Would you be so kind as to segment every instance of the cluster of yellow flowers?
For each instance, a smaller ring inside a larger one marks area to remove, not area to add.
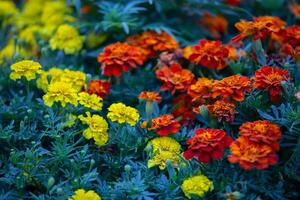
[[[191,195],[199,196],[200,197],[204,197],[205,193],[209,191],[212,191],[214,187],[212,181],[210,181],[206,176],[199,174],[201,175],[198,175],[185,179],[182,184],[181,187],[186,197],[188,197],[190,200],[192,197]]]
[[[148,142],[146,149],[150,149],[152,150],[151,155],[151,159],[148,160],[148,168],[155,167],[153,166],[158,166],[162,171],[167,165],[167,161],[169,160],[172,164],[174,167],[178,167],[180,160],[181,149],[181,145],[174,139],[169,137],[157,137],[159,138],[155,138],[149,142]]]
[[[83,189],[80,189],[76,190],[74,195],[71,197],[67,199],[69,200],[101,200],[101,198],[97,193],[92,190],[86,191]]]
[[[135,126],[139,118],[139,114],[137,110],[134,108],[126,105],[122,103],[113,103],[108,109],[109,113],[108,111],[107,117],[112,121],[115,122],[115,121],[119,123],[120,124],[127,123],[131,125],[131,126]]]

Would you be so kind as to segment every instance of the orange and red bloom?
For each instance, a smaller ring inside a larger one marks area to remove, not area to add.
[[[211,33],[214,38],[219,38],[221,37],[221,33],[226,33],[227,31],[228,25],[228,21],[224,17],[220,15],[216,15],[216,16],[209,14],[211,13],[206,12],[201,18],[199,22],[200,24],[201,25],[208,29]]]
[[[255,71],[255,74],[253,78],[254,82],[253,83],[253,87],[258,89],[261,90],[268,90],[269,95],[272,102],[278,102],[280,99],[282,95],[283,88],[282,87],[282,81],[289,81],[289,74],[287,70],[279,69],[281,68],[277,67],[263,66],[263,67]]]
[[[158,104],[161,100],[162,99],[158,92],[153,92],[143,91],[139,94],[138,98],[146,101],[153,102],[158,102]]]
[[[225,78],[221,80],[216,80],[213,85],[212,92],[212,97],[214,98],[221,97],[224,99],[228,99],[236,101],[243,101],[245,97],[244,96],[245,92],[250,92],[251,88],[251,83],[248,77],[244,76],[237,75],[233,75]]]
[[[192,47],[191,52],[189,58],[190,61],[196,64],[212,69],[220,70],[226,67],[227,63],[230,59],[229,48],[221,43],[220,41],[202,40],[200,40],[198,44]]]
[[[187,141],[188,147],[188,149],[184,152],[183,156],[188,160],[194,157],[197,157],[198,161],[206,163],[208,163],[211,159],[216,160],[221,159],[224,155],[224,148],[228,148],[233,140],[228,136],[227,137],[226,132],[220,129],[212,129],[210,128],[206,129],[200,128],[195,131],[195,132],[194,136]]]
[[[91,94],[95,94],[101,97],[101,98],[105,98],[110,92],[110,82],[106,80],[91,80],[88,85],[87,93]]]
[[[197,81],[188,88],[188,95],[192,98],[192,102],[199,103],[197,104],[201,104],[205,103],[205,100],[209,98],[211,95],[211,90],[213,86],[213,80],[208,78],[199,78]]]
[[[132,46],[128,44],[118,42],[105,47],[102,53],[98,55],[98,62],[102,64],[101,68],[103,71],[104,75],[109,76],[114,76],[119,77],[122,73],[123,72],[127,72],[132,68],[136,68],[136,65],[142,65],[145,60],[145,56],[139,47]]]
[[[165,114],[165,115],[160,116],[151,120],[150,122],[146,121],[144,121],[141,125],[142,128],[146,128],[149,130],[154,130],[158,135],[162,136],[166,136],[170,134],[174,134],[178,132],[181,126],[179,122],[176,120],[175,120],[173,115],[169,114]],[[149,127],[147,126],[150,125]]]
[[[231,102],[226,101],[222,99],[216,101],[212,104],[207,105],[207,108],[210,114],[217,118],[219,122],[223,120],[229,123],[232,123],[234,119],[235,114],[237,113],[235,110],[235,104]]]
[[[173,98],[173,105],[175,109],[174,109],[172,113],[176,118],[180,117],[182,118],[180,121],[181,124],[185,124],[189,121],[191,121],[195,119],[195,115],[193,111],[193,105],[191,101],[191,97],[186,94],[181,94]]]
[[[300,27],[299,25],[295,25],[286,28],[279,33],[279,34],[275,36],[279,41],[281,45],[282,46],[280,50],[286,54],[296,58],[300,58]]]
[[[163,91],[170,90],[174,94],[176,90],[181,91],[186,91],[191,84],[193,83],[194,79],[194,74],[190,71],[187,69],[183,69],[180,64],[176,63],[169,66],[171,67],[164,66],[156,71],[156,77],[164,83],[161,87],[161,91]]]

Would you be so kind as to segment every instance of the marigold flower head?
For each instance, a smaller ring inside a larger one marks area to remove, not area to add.
[[[85,92],[80,92],[78,95],[78,102],[83,106],[87,108],[89,108],[95,110],[101,110],[103,105],[102,100],[103,102],[103,99],[95,94],[89,94]]]
[[[4,63],[6,61],[11,60],[14,55],[17,54],[22,58],[25,59],[27,59],[31,57],[31,52],[30,52],[22,46],[14,43],[16,42],[9,40],[5,47],[0,50],[0,64]]]
[[[155,130],[158,135],[162,136],[166,136],[169,134],[174,134],[178,132],[180,128],[180,123],[174,119],[174,116],[170,114],[167,114],[160,116],[151,120],[150,127],[146,127],[148,126],[148,121],[144,121],[141,125],[142,128],[146,128],[149,130]]]
[[[183,69],[180,64],[176,63],[177,64],[172,64],[170,67],[164,66],[156,71],[156,77],[160,80],[164,82],[160,89],[163,91],[170,90],[173,94],[177,90],[182,91],[186,91],[191,84],[193,83],[194,79],[194,74],[190,71],[187,69]]]
[[[41,73],[41,70],[39,70],[43,67],[37,62],[35,62],[31,60],[25,60],[18,62],[11,65],[10,67],[12,72],[10,73],[10,77],[12,80],[16,80],[22,78],[20,77],[25,77],[28,81],[36,78],[36,74]]]
[[[104,75],[109,76],[114,76],[119,77],[122,73],[123,72],[127,72],[132,68],[136,68],[136,65],[142,65],[145,59],[144,55],[141,52],[139,47],[132,46],[128,44],[124,43],[117,42],[117,43],[112,44],[105,47],[102,53],[98,55],[98,62],[102,64],[101,68],[103,71]]]
[[[238,6],[241,2],[241,0],[224,0],[224,3],[232,6]]]
[[[212,34],[213,37],[215,38],[219,38],[221,37],[221,33],[226,33],[227,31],[228,25],[228,21],[221,15],[217,15],[215,16],[207,12],[205,12],[203,16],[201,18],[199,22],[200,24],[201,25],[208,29]]]
[[[243,101],[244,99],[244,93],[246,92],[250,92],[251,88],[251,83],[248,77],[244,76],[237,75],[233,75],[225,78],[221,80],[215,80],[213,85],[212,92],[212,96],[213,98],[220,97],[225,98],[223,99],[229,98],[236,101]]]
[[[38,52],[38,45],[36,40],[36,36],[35,35],[40,33],[41,27],[38,25],[32,25],[25,28],[20,31],[18,39],[26,43],[30,50],[34,53],[36,53],[37,50]]]
[[[181,149],[181,145],[174,139],[169,137],[157,137],[159,138],[155,138],[148,142],[147,146],[150,146],[152,148],[153,152],[167,151],[177,153],[175,154],[180,154]]]
[[[202,40],[198,44],[192,47],[192,52],[190,56],[189,55],[189,60],[194,63],[202,66],[205,67],[212,69],[220,70],[226,67],[229,60],[230,59],[229,55],[229,48],[221,43],[220,41]]]
[[[42,71],[39,78],[36,81],[37,87],[45,92],[47,92],[49,84],[58,81],[60,81],[60,79],[63,74],[63,70],[55,67],[54,67],[46,71]]]
[[[179,48],[179,45],[175,39],[167,33],[168,32],[163,31],[159,33],[154,31],[147,31],[139,35],[135,35],[127,38],[126,42],[132,45],[140,47],[146,51],[145,53],[148,58],[150,58],[155,57],[158,52],[170,51],[174,51],[174,50]]]
[[[78,71],[73,71],[68,69],[64,69],[62,76],[60,77],[60,81],[72,84],[72,87],[78,91],[78,92],[85,88],[86,80],[86,74],[84,72]]]
[[[235,108],[235,104],[231,102],[226,101],[226,100],[221,99],[216,101],[212,104],[207,105],[207,108],[211,115],[212,115],[218,119],[218,121],[220,121],[224,120],[229,123],[232,123],[234,119],[234,115],[236,114]]]
[[[14,19],[18,13],[19,12],[15,5],[13,1],[7,0],[1,0],[0,3],[0,20],[6,22],[8,24],[9,24],[13,23]]]
[[[181,117],[182,118],[180,121],[181,124],[185,124],[189,122],[187,121],[191,121],[195,119],[195,116],[193,112],[193,106],[191,97],[186,94],[181,94],[173,98],[172,104],[174,109],[173,110],[172,114],[173,114],[175,118]]]
[[[268,145],[272,147],[274,151],[280,150],[279,149],[278,140],[280,140],[281,136],[281,132],[279,126],[276,124],[274,124],[267,120],[257,120],[259,121],[249,122],[243,123],[240,127],[239,132],[240,136],[245,137],[246,137],[251,141],[258,143],[263,143]]]
[[[101,197],[96,193],[92,190],[86,191],[83,189],[80,189],[76,190],[74,195],[71,197],[67,199],[69,200],[101,200]]]
[[[72,26],[65,24],[61,25],[60,25],[57,30],[53,37],[50,40],[50,46],[52,50],[63,50],[65,54],[74,54],[80,50],[82,50],[81,49],[83,45],[84,37],[79,35],[77,29]]]
[[[51,107],[52,106],[54,102],[60,102],[63,107],[65,107],[67,103],[73,104],[73,105],[77,106],[78,102],[77,101],[77,93],[76,89],[74,89],[70,83],[60,82],[55,82],[53,83],[49,84],[47,93],[43,96],[44,104]]]
[[[188,178],[184,180],[181,186],[182,189],[185,195],[188,199],[191,199],[193,195],[201,197],[204,197],[206,193],[213,190],[214,189],[213,182],[210,180],[205,176],[200,174],[200,175],[193,176]]]
[[[286,28],[279,32],[278,35],[274,36],[279,43],[281,44],[280,53],[284,52],[284,55],[289,55],[298,59],[300,58],[300,27],[299,25],[295,25]]]
[[[29,0],[31,1],[27,1],[24,5],[22,11],[20,15],[16,21],[16,24],[18,28],[23,28],[26,26],[30,25],[39,24],[40,22],[42,11],[44,6],[45,0]]]
[[[112,121],[115,122],[115,121],[119,123],[120,124],[127,123],[133,126],[136,124],[139,119],[139,115],[140,116],[137,110],[137,109],[134,108],[126,105],[122,103],[112,103],[108,109],[109,113],[108,111],[107,117]]]
[[[139,99],[151,102],[158,102],[158,104],[161,100],[161,97],[158,92],[154,92],[142,91],[139,95],[138,97]]]
[[[229,147],[232,141],[230,137],[226,135],[226,132],[220,129],[212,129],[210,128],[206,129],[200,128],[195,131],[194,137],[193,135],[187,142],[188,146],[188,150],[184,152],[183,156],[188,160],[196,156],[200,162],[208,163],[211,159],[217,160],[222,158],[224,154],[223,149]]]
[[[294,17],[300,18],[300,4],[296,3],[291,3],[293,4],[289,4],[289,9],[291,12],[292,13],[296,16]]]
[[[88,85],[87,93],[88,92],[90,94],[95,94],[101,97],[101,98],[105,98],[110,92],[110,82],[106,80],[91,80]]]
[[[213,86],[213,81],[212,79],[204,78],[198,78],[198,80],[193,84],[189,86],[188,91],[188,95],[191,96],[193,102],[196,102],[201,104],[205,103],[205,100],[211,96],[211,90]]]
[[[279,18],[280,17],[268,16],[262,16],[258,17],[254,17],[253,21],[249,21],[241,20],[242,21],[236,23],[235,26],[240,32],[241,33],[232,39],[233,42],[237,42],[242,40],[246,37],[252,36],[253,40],[263,39],[261,40],[263,40],[275,33],[277,33],[284,28],[285,24],[286,23]]]
[[[273,165],[277,163],[278,159],[277,155],[274,152],[271,146],[268,145],[263,143],[258,143],[251,141],[246,137],[240,137],[236,140],[230,145],[231,155],[227,156],[230,163],[239,163],[241,168],[248,170],[255,168],[259,170],[261,170],[265,169],[269,167],[269,165]]]
[[[90,112],[86,112],[87,117],[85,117],[82,115],[81,114],[78,118],[83,122],[81,123],[86,124],[90,127],[83,131],[83,136],[87,139],[92,139],[92,137],[96,145],[101,146],[105,145],[107,142],[109,137],[108,136],[108,124],[104,118],[98,115],[95,115],[95,114],[91,116]]]
[[[255,71],[255,74],[253,78],[254,82],[253,83],[253,87],[258,89],[261,90],[268,90],[271,102],[277,102],[279,101],[282,94],[283,89],[282,86],[282,81],[289,81],[289,74],[287,70],[281,69],[278,67],[263,66],[263,67]]]

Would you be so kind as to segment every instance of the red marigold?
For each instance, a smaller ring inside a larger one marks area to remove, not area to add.
[[[278,159],[277,155],[274,152],[272,148],[268,145],[261,143],[257,143],[249,140],[248,138],[244,137],[240,137],[236,140],[230,145],[231,155],[228,156],[228,161],[231,163],[239,163],[242,169],[249,170],[255,168],[261,170],[268,168],[269,165],[273,165],[277,163]]]
[[[182,117],[181,124],[185,124],[189,121],[191,121],[195,119],[195,116],[193,112],[193,106],[191,102],[191,97],[186,94],[181,94],[179,95],[173,99],[173,105],[176,109],[171,113],[177,118],[178,117]]]
[[[279,18],[280,17],[268,16],[262,16],[258,17],[254,17],[253,21],[249,21],[241,20],[242,21],[236,23],[235,26],[240,32],[241,33],[232,39],[233,42],[237,42],[242,40],[246,37],[251,36],[255,40],[261,39],[265,39],[273,33],[277,33],[284,28],[285,24],[286,23]]]
[[[146,50],[146,54],[148,58],[150,58],[155,57],[158,52],[171,51],[173,51],[179,48],[179,45],[175,39],[170,35],[167,32],[163,31],[159,33],[151,30],[152,31],[147,31],[143,33],[140,35],[136,35],[128,37],[126,41],[130,44],[136,46],[138,46]]]
[[[158,102],[158,104],[161,100],[161,97],[158,92],[153,92],[143,91],[139,94],[138,98],[141,99],[152,102]]]
[[[215,38],[219,38],[221,37],[221,33],[226,33],[227,31],[228,25],[228,21],[224,17],[220,15],[216,15],[216,16],[209,14],[211,13],[206,12],[201,18],[199,22],[200,24],[201,25],[208,29],[212,34],[213,37]]]
[[[194,63],[199,64],[205,67],[212,69],[220,70],[226,67],[227,66],[226,62],[230,59],[229,56],[229,50],[227,46],[223,45],[220,41],[202,40],[198,44],[192,47],[192,52],[190,56],[189,55],[189,60]]]
[[[163,91],[170,90],[174,94],[176,90],[183,91],[187,90],[187,88],[193,83],[194,79],[194,74],[190,71],[187,69],[183,69],[180,64],[176,63],[177,64],[172,64],[170,67],[164,66],[156,71],[156,77],[160,80],[164,82],[160,89]]]
[[[200,128],[195,131],[194,137],[193,135],[187,142],[188,146],[189,145],[188,149],[184,152],[183,156],[188,160],[196,156],[200,162],[208,163],[211,159],[217,160],[222,158],[224,154],[223,149],[229,147],[232,141],[230,137],[226,135],[225,131],[224,131],[220,129],[212,129],[210,128],[206,129]]]
[[[263,67],[255,71],[255,76],[254,74],[253,81],[254,79],[253,87],[259,89],[259,90],[263,90],[267,89],[269,93],[270,99],[273,102],[277,102],[279,101],[282,94],[282,88],[283,90],[281,83],[283,81],[288,81],[289,79],[289,74],[287,70],[279,69],[281,68],[277,67],[263,66]]]
[[[232,6],[238,6],[241,2],[241,0],[224,0],[224,3]]]
[[[211,90],[213,86],[213,80],[206,78],[199,78],[194,84],[190,85],[190,86],[188,89],[188,95],[192,97],[192,101],[198,103],[202,104],[206,102],[204,101],[211,96]]]
[[[284,52],[284,54],[289,55],[296,58],[300,57],[300,27],[299,25],[295,25],[293,26],[287,27],[287,28],[283,30],[277,35],[274,37],[279,41],[282,46],[280,50],[282,52]]]
[[[103,98],[105,98],[110,92],[110,82],[105,80],[91,80],[89,83],[87,91],[87,93],[91,94],[95,94]]]
[[[180,128],[180,123],[174,119],[174,116],[170,114],[167,114],[160,116],[151,120],[150,125],[152,126],[148,127],[147,128],[148,122],[149,121],[144,121],[141,125],[142,128],[146,128],[149,130],[155,130],[158,135],[162,136],[166,136],[169,134],[174,134],[178,132]]]
[[[207,104],[207,108],[211,115],[212,115],[218,119],[218,121],[220,121],[224,120],[229,123],[232,123],[234,119],[234,115],[236,114],[235,108],[235,104],[231,102],[226,101],[222,99],[220,100],[218,100],[212,104],[208,105]]]
[[[244,93],[246,92],[250,92],[251,89],[250,82],[249,78],[245,76],[235,75],[224,78],[225,79],[220,80],[216,80],[213,85],[212,92],[212,96],[213,98],[220,97],[225,98],[229,98],[236,101],[243,101],[244,99]]]
[[[103,53],[99,54],[98,57],[98,62],[103,64],[101,68],[106,76],[115,76],[117,77],[121,75],[123,71],[127,72],[132,68],[136,68],[136,64],[142,65],[145,59],[144,55],[141,52],[139,47],[132,46],[125,43],[122,43],[119,42],[112,44],[104,48]]]
[[[278,151],[279,147],[278,140],[280,140],[281,136],[281,132],[279,126],[276,124],[274,124],[267,120],[257,120],[259,121],[249,122],[243,123],[240,127],[239,132],[240,136],[245,137],[246,137],[250,140],[257,143],[264,143],[270,146],[271,146],[274,151]]]

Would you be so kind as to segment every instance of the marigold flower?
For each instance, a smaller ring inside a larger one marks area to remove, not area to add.
[[[0,3],[0,20],[1,20],[9,24],[11,24],[14,20],[15,16],[18,14],[18,10],[15,5],[13,1],[5,0],[1,0]]]
[[[239,135],[243,137],[246,137],[251,141],[258,143],[263,143],[268,145],[272,147],[274,151],[278,151],[279,147],[278,140],[280,140],[281,136],[281,132],[279,126],[276,124],[274,124],[267,120],[257,120],[259,121],[249,122],[243,123],[240,127],[239,131]]]
[[[290,12],[294,14],[296,16],[294,17],[300,18],[300,4],[296,3],[291,3],[293,4],[289,4],[289,8]]]
[[[242,21],[236,23],[235,26],[240,32],[240,34],[233,38],[232,41],[234,42],[238,42],[242,40],[246,37],[252,36],[253,40],[257,40],[260,39],[264,40],[265,39],[269,36],[274,33],[277,33],[284,28],[285,24],[286,23],[279,18],[280,17],[268,16],[261,16],[259,17],[254,17],[253,21],[249,21],[241,20]]]
[[[61,25],[60,25],[57,30],[53,37],[50,40],[50,46],[52,50],[62,50],[66,53],[64,54],[74,54],[80,50],[82,50],[81,49],[83,45],[84,37],[79,35],[77,29],[69,25],[65,24]]]
[[[58,68],[53,67],[47,71],[42,71],[39,78],[36,80],[37,88],[41,89],[46,93],[48,89],[49,84],[58,81],[60,81],[60,79],[63,74],[63,70],[62,70]]]
[[[114,122],[115,121],[119,123],[120,124],[127,123],[131,125],[131,126],[135,126],[135,125],[139,119],[139,115],[140,116],[137,110],[137,109],[134,108],[126,105],[122,103],[112,103],[108,109],[109,112],[108,112],[107,116],[110,120]]]
[[[95,94],[101,97],[101,98],[105,98],[110,92],[110,82],[105,80],[91,80],[89,83],[87,91],[90,94]]]
[[[193,83],[194,79],[194,74],[190,71],[187,69],[183,69],[180,64],[175,63],[177,64],[172,64],[170,67],[164,66],[156,71],[156,77],[160,80],[164,82],[160,89],[163,91],[170,90],[173,94],[177,90],[182,91],[186,91],[191,84]]]
[[[107,142],[109,137],[108,136],[108,124],[104,118],[98,115],[95,115],[95,114],[91,116],[90,112],[86,112],[87,117],[85,117],[82,115],[81,114],[78,118],[83,122],[81,123],[86,124],[90,127],[83,131],[83,136],[87,139],[94,139],[96,145],[101,146],[105,145]]]
[[[10,67],[12,71],[10,74],[10,78],[13,80],[16,80],[22,78],[20,77],[25,77],[28,81],[36,78],[36,74],[42,73],[40,69],[43,67],[37,62],[35,62],[31,60],[24,60],[16,63],[15,63],[12,65]]]
[[[241,2],[241,0],[224,0],[224,3],[232,6],[238,6]]]
[[[248,170],[255,168],[259,170],[267,169],[269,165],[273,165],[277,163],[278,159],[277,155],[274,152],[271,146],[261,143],[257,143],[249,140],[248,138],[244,137],[240,137],[236,140],[230,145],[231,155],[228,156],[228,161],[231,163],[239,163],[241,168]]]
[[[173,138],[165,137],[158,137],[160,138],[155,138],[149,142],[148,143],[146,149],[152,148],[151,157],[152,158],[148,160],[148,168],[155,167],[153,166],[158,166],[161,170],[165,169],[168,160],[171,162],[174,167],[178,167],[180,159],[181,147],[179,143],[175,140]]]
[[[193,102],[196,102],[201,104],[205,103],[205,100],[211,96],[211,90],[213,86],[213,81],[212,79],[204,78],[198,78],[198,79],[194,84],[190,85],[187,92],[189,96],[191,96]]]
[[[124,43],[117,42],[117,43],[112,44],[105,47],[102,53],[98,55],[98,62],[102,64],[101,68],[103,71],[104,75],[109,76],[114,76],[119,77],[122,73],[123,72],[127,72],[132,68],[136,68],[136,65],[142,65],[145,59],[143,54],[139,51],[139,47],[132,46],[128,44]]]
[[[16,24],[18,28],[24,28],[25,26],[39,24],[40,22],[41,17],[43,8],[46,1],[44,0],[29,0],[31,1],[27,1],[24,5],[21,13],[17,21],[16,19]]]
[[[227,62],[230,58],[229,55],[229,48],[221,43],[220,41],[202,40],[198,44],[192,47],[192,52],[189,58],[190,61],[196,64],[212,69],[220,70],[226,67],[227,66]]]
[[[141,125],[142,128],[146,128],[149,130],[155,130],[158,135],[162,136],[166,136],[169,134],[174,134],[178,132],[180,128],[180,123],[174,119],[174,116],[170,114],[166,114],[161,116],[160,116],[151,120],[151,126],[149,127],[147,127],[148,123],[148,121],[144,121]]]
[[[215,38],[219,38],[221,37],[221,33],[226,33],[227,31],[228,25],[228,21],[222,15],[218,15],[214,16],[207,12],[205,12],[203,16],[201,18],[199,22],[200,24],[206,28],[211,32],[213,37]]]
[[[279,101],[282,94],[283,89],[282,86],[282,81],[289,81],[289,74],[287,70],[281,69],[278,67],[263,66],[263,67],[255,71],[255,76],[254,74],[253,81],[254,79],[253,87],[258,89],[261,90],[268,90],[269,95],[272,102],[277,102]]]
[[[50,107],[52,106],[54,102],[60,102],[63,107],[65,107],[67,103],[73,104],[73,105],[77,106],[78,102],[77,101],[77,92],[72,86],[70,83],[60,82],[55,82],[53,83],[49,84],[47,93],[43,96],[44,104]]]
[[[212,129],[210,128],[206,129],[200,128],[195,131],[194,137],[193,135],[187,142],[188,146],[188,150],[184,152],[183,156],[188,160],[194,157],[195,156],[197,157],[199,162],[207,163],[212,159],[217,160],[222,158],[224,154],[223,149],[229,147],[232,141],[230,137],[226,135],[226,132],[220,129]]]
[[[74,89],[79,92],[80,91],[84,88],[85,88],[86,80],[86,76],[84,72],[78,71],[73,71],[68,69],[64,69],[62,76],[60,77],[60,81],[67,83],[70,83]]]
[[[11,40],[1,49],[0,50],[0,64],[4,63],[6,61],[11,60],[14,55],[17,54],[21,57],[25,59],[27,59],[31,56],[31,52],[30,52],[19,45],[15,45],[15,43]]]
[[[68,200],[101,200],[101,197],[96,193],[92,190],[87,191],[87,192],[83,189],[78,189],[72,197],[68,198]]]
[[[95,110],[101,110],[103,105],[102,100],[103,102],[103,99],[95,94],[89,94],[85,92],[80,92],[78,95],[78,102],[83,106],[87,108],[89,108]]]
[[[181,117],[182,118],[180,121],[181,124],[185,124],[189,121],[191,121],[195,119],[195,116],[193,112],[193,106],[191,97],[186,94],[181,94],[173,98],[173,103],[172,101],[173,108],[175,108],[172,113],[173,114],[175,118]]]
[[[280,50],[280,51],[286,53],[284,54],[289,55],[296,58],[296,59],[300,57],[300,27],[299,25],[295,25],[286,28],[279,32],[278,35],[275,36],[276,38],[282,46]]]
[[[41,27],[37,25],[32,25],[25,28],[20,31],[18,39],[26,43],[29,48],[31,52],[36,53],[38,50],[38,45],[36,40],[36,36],[35,35],[40,33]]]
[[[164,31],[158,33],[154,31],[147,31],[139,35],[135,35],[127,38],[126,42],[132,45],[140,47],[146,51],[145,53],[148,58],[150,58],[155,57],[158,52],[170,51],[174,51],[174,50],[179,48],[179,45],[175,39],[166,32]]]
[[[207,105],[207,108],[211,115],[212,115],[218,119],[218,121],[220,121],[224,120],[229,123],[232,123],[234,119],[234,115],[236,114],[235,108],[235,104],[231,102],[226,101],[222,99],[216,101],[212,104]]]
[[[214,189],[213,182],[210,180],[205,176],[200,174],[200,175],[193,176],[188,178],[184,180],[181,186],[181,188],[188,199],[190,199],[193,197],[190,195],[195,195],[200,197],[204,197],[206,193],[213,190]]]
[[[138,98],[143,100],[153,102],[158,102],[158,104],[161,100],[161,97],[158,92],[153,92],[143,91],[139,94]]]
[[[225,78],[221,80],[215,80],[213,85],[212,92],[212,96],[213,98],[220,97],[225,98],[223,99],[229,98],[236,101],[243,101],[244,99],[244,93],[246,92],[250,92],[251,88],[250,83],[251,85],[251,83],[248,77],[244,76],[237,75],[233,75]]]

